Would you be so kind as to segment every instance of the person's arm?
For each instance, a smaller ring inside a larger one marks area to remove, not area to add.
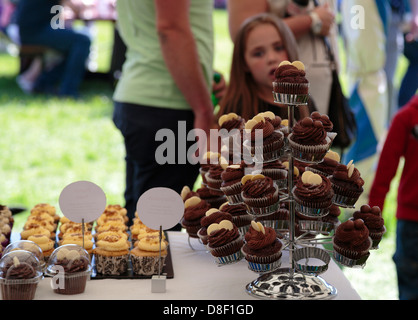
[[[197,48],[191,29],[189,21],[189,10],[190,0],[155,0],[156,14],[156,25],[163,55],[168,69],[175,82],[194,112],[195,118],[195,128],[203,129],[209,137],[209,131],[214,121],[213,108],[210,95],[199,60]]]
[[[228,0],[227,4],[228,8],[229,30],[231,39],[234,39],[242,23],[248,18],[260,13],[269,12],[269,7],[266,0]],[[296,38],[297,38],[311,31],[313,20],[309,14],[302,14],[284,18],[283,19],[292,31]],[[319,34],[324,36],[328,35],[331,27],[335,19],[335,14],[329,8],[327,4],[313,8],[312,12],[315,12],[322,23],[321,30]]]
[[[371,187],[369,198],[369,204],[372,206],[379,206],[380,209],[383,210],[384,203],[386,196],[390,189],[391,182],[397,171],[400,159],[404,152],[406,142],[408,138],[408,126],[403,122],[398,113],[394,118],[389,130],[379,158],[378,165],[373,183]]]

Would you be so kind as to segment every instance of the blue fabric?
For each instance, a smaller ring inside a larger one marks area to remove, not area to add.
[[[393,259],[395,263],[397,271],[399,296],[399,300],[418,300],[418,222],[403,220],[397,220],[396,249]]]
[[[357,122],[357,139],[347,152],[343,157],[343,163],[348,163],[351,159],[355,163],[367,158],[375,154],[378,141],[371,125],[368,113],[364,104],[359,94],[358,90],[358,86],[356,86],[349,100],[349,104],[353,111]]]
[[[408,67],[403,79],[399,90],[398,99],[398,103],[399,107],[404,106],[412,97],[416,92],[418,88],[418,41],[414,41],[410,42],[405,41],[404,46],[404,54],[407,59],[409,63]]]

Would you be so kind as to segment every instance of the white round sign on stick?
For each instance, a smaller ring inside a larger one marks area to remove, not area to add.
[[[59,198],[59,202],[60,208],[65,217],[74,222],[79,223],[87,223],[96,220],[104,211],[106,207],[106,196],[102,189],[94,183],[87,181],[77,181],[66,186],[62,191]]]
[[[161,229],[164,230],[170,229],[179,223],[184,213],[184,204],[180,195],[172,189],[163,187],[157,187],[148,190],[142,194],[137,203],[137,212],[140,219],[146,226],[152,229],[157,230]]]

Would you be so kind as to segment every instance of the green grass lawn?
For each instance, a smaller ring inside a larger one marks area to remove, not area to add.
[[[96,81],[84,82],[82,89],[82,98],[78,100],[60,99],[43,96],[30,96],[23,94],[16,84],[15,79],[19,67],[17,58],[5,53],[0,53],[0,178],[0,203],[10,206],[23,206],[29,209],[39,202],[47,202],[59,208],[58,201],[61,190],[70,183],[80,180],[88,180],[100,186],[106,194],[108,203],[123,203],[124,179],[124,149],[122,137],[112,122],[112,87],[107,83]],[[391,257],[394,250],[394,214],[396,206],[397,179],[390,192],[384,214],[389,231],[382,242],[380,250],[372,253],[364,269],[343,270],[363,299],[397,299],[396,277]],[[232,46],[227,27],[227,13],[218,9],[215,14],[215,53],[214,67],[229,78],[229,69],[232,52]],[[97,25],[98,71],[107,71],[111,49],[112,30],[111,25],[104,23]],[[14,231],[19,232],[28,213],[17,215]]]

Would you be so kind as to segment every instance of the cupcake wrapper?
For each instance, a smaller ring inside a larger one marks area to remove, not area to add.
[[[307,105],[309,98],[308,89],[309,91],[309,83],[285,83],[274,81],[273,84],[273,96],[276,103],[284,104],[301,105]]]
[[[209,176],[209,172],[208,171],[205,175],[207,184],[208,186],[209,187],[213,189],[219,190],[223,181],[222,179],[215,179]]]
[[[256,262],[247,260],[248,266],[248,268],[252,271],[259,273],[264,273],[273,271],[277,269],[281,266],[282,259],[282,253],[280,252],[279,251],[277,260],[274,261],[269,263]],[[249,255],[245,255],[246,258]],[[250,259],[255,256],[252,256]],[[261,261],[264,259],[260,259]]]
[[[293,260],[297,269],[302,272],[305,273],[321,274],[327,271],[330,260],[329,254],[324,250],[319,248],[313,247],[305,247],[294,250],[293,256]],[[309,259],[316,259],[321,260],[322,264],[309,264]]]
[[[281,134],[281,138],[277,140],[270,143],[264,143],[261,145],[255,144],[255,146],[251,146],[251,140],[245,140],[243,145],[250,153],[253,157],[253,161],[260,163],[266,162],[270,162],[274,161],[278,159],[283,155],[284,137],[283,133],[279,131],[275,131]]]
[[[273,213],[277,211],[279,207],[279,188],[275,184],[275,193],[271,197],[253,198],[246,198],[243,191],[241,194],[244,201],[247,207],[247,212],[252,215],[265,215]]]
[[[368,249],[360,252],[355,251],[346,249],[339,246],[333,241],[333,246],[334,250],[333,255],[336,261],[345,266],[350,267],[356,268],[358,267],[363,268],[370,254],[369,251],[372,245],[372,240],[369,236],[370,245]]]
[[[268,227],[272,228],[276,231],[281,232],[290,230],[289,229],[290,224],[289,220],[284,220],[274,219],[272,220],[258,220],[265,226],[263,227]]]
[[[342,207],[350,208],[354,208],[356,203],[362,192],[352,192],[348,191],[333,183],[332,182],[332,186],[334,193],[334,195],[332,200],[335,205]]]
[[[205,185],[207,185],[206,176],[207,171],[206,171],[201,168],[199,168],[199,172],[202,178],[202,183]]]
[[[235,216],[233,216],[232,221],[238,228],[241,227],[246,227],[250,225],[253,218],[251,215],[247,214],[243,215]]]
[[[64,287],[58,287],[53,289],[54,292],[60,294],[64,294],[68,295],[84,293],[86,285],[88,277],[89,277],[91,272],[89,271],[74,273],[76,274],[65,274],[64,277]]]
[[[296,187],[294,187],[292,191],[293,193],[294,198],[295,202],[295,210],[299,213],[304,216],[316,218],[319,218],[325,216],[329,213],[329,208],[332,204],[331,200],[318,203],[312,203],[308,201],[304,201],[300,199],[296,196],[294,194]]]
[[[42,273],[39,273],[35,278],[29,279],[3,279],[5,278],[0,279],[0,287],[3,300],[33,300],[36,292],[37,286],[39,282],[42,278]]]
[[[316,163],[321,162],[329,150],[331,145],[331,141],[328,137],[326,138],[327,142],[326,144],[318,145],[304,145],[297,143],[292,140],[293,134],[292,132],[288,138],[289,142],[289,146],[291,150],[292,155],[299,160],[308,163]]]
[[[243,244],[243,240],[241,236],[239,236],[239,237],[231,242],[219,247],[213,248],[212,248],[208,245],[207,247],[210,252],[214,258],[216,263],[223,264],[230,263],[242,258],[241,249],[241,248]]]
[[[248,232],[250,225],[250,224],[245,226],[239,227],[238,226],[238,230],[241,236],[244,237],[246,233],[247,232]]]
[[[132,267],[133,272],[138,275],[152,275],[159,274],[159,266],[161,266],[160,274],[161,273],[162,273],[166,257],[167,256],[161,256],[161,260],[160,261],[160,256],[136,256],[131,254],[130,257],[131,257]]]
[[[112,257],[108,256],[103,256],[95,254],[96,266],[96,268],[97,272],[101,274],[114,275],[118,275],[122,274],[126,272],[128,267],[128,254],[125,255]]]

